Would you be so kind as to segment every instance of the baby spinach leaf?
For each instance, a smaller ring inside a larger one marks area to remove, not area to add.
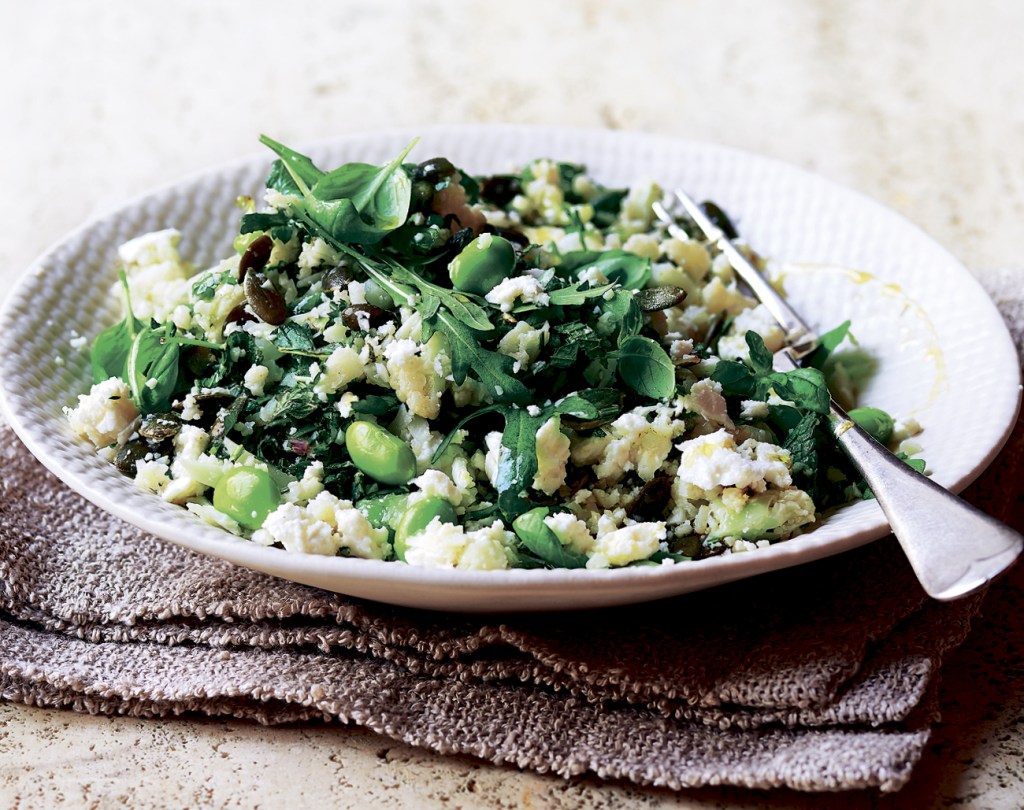
[[[91,351],[91,363],[94,383],[101,382],[111,377],[118,377],[128,382],[126,368],[135,333],[143,327],[141,323],[129,317],[101,332],[94,341]]]
[[[136,405],[143,414],[163,412],[169,409],[171,398],[175,390],[178,376],[179,346],[175,343],[165,343],[162,338],[170,332],[167,327],[162,332],[146,327],[137,332],[128,356],[127,368],[128,382]]]
[[[497,505],[508,523],[531,507],[525,497],[527,489],[532,483],[538,469],[536,450],[536,435],[546,420],[544,415],[530,416],[527,411],[519,408],[506,408],[504,412],[506,422],[502,437],[502,451],[500,455],[496,483],[498,494]]]
[[[611,421],[622,412],[623,402],[622,392],[613,388],[591,388],[572,393],[557,402],[553,407],[552,413],[572,417],[578,420],[604,420]]]
[[[90,354],[90,358],[94,384],[113,377],[117,377],[130,384],[127,368],[129,355],[136,335],[145,325],[135,317],[131,308],[130,293],[126,275],[123,270],[118,274],[124,290],[127,311],[123,320],[103,331],[94,339]]]
[[[295,207],[302,218],[337,241],[354,244],[374,244],[404,223],[408,214],[411,197],[411,181],[401,166],[405,157],[415,144],[416,139],[394,160],[383,166],[360,163],[345,164],[326,174],[319,170],[309,158],[262,135],[260,140],[278,154],[303,198],[303,204]]]
[[[549,567],[562,568],[584,568],[587,561],[586,555],[578,552],[570,547],[563,546],[555,534],[544,522],[544,518],[550,513],[548,509],[535,509],[520,516],[513,526],[520,543],[534,555],[545,562]]]
[[[765,379],[767,386],[773,389],[779,397],[792,402],[801,408],[819,414],[828,414],[830,404],[830,396],[824,376],[820,370],[809,368],[799,368],[788,372],[774,372]]]
[[[619,250],[597,251],[588,251],[582,250],[569,252],[563,255],[561,264],[557,268],[558,274],[564,276],[569,275],[577,277],[585,270],[595,269],[601,272],[609,281],[619,283],[623,288],[633,290],[642,289],[650,279],[651,271],[651,260],[626,251]]]
[[[280,163],[291,180],[291,183],[285,183],[281,172],[276,169],[277,160],[267,180],[267,186],[288,194],[299,194],[304,193],[301,188],[300,182],[308,188],[314,186],[325,173],[315,166],[310,158],[289,148],[265,135],[261,135],[259,141],[279,155]]]
[[[624,382],[640,394],[655,399],[666,399],[672,396],[675,391],[675,369],[671,360],[661,346],[650,338],[634,335],[623,341],[615,355],[618,362],[617,370]]]

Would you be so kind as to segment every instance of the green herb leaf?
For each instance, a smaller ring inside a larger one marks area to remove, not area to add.
[[[287,194],[302,194],[300,182],[309,188],[315,185],[324,174],[321,170],[314,165],[310,158],[289,148],[271,139],[265,135],[260,135],[260,142],[267,146],[279,156],[281,165],[286,171],[292,182],[281,187],[282,174],[272,168],[271,174],[268,178],[268,186]],[[280,185],[270,185],[272,181]]]
[[[550,290],[548,292],[550,304],[558,306],[580,306],[590,299],[601,297],[618,285],[614,282],[595,287],[575,286],[568,286],[563,288]]]
[[[546,420],[545,416],[530,416],[525,409],[508,408],[504,410],[506,424],[502,436],[502,451],[500,455],[496,483],[498,493],[497,504],[507,523],[532,506],[526,499],[526,493],[538,470],[536,451],[536,435]]]
[[[308,326],[293,322],[286,322],[273,331],[272,337],[273,342],[282,352],[295,352],[312,353],[316,351],[312,333]]]
[[[851,321],[847,320],[835,328],[819,336],[816,348],[803,359],[803,366],[824,370],[825,363],[833,352],[843,341],[848,336]]]
[[[226,283],[237,283],[237,278],[234,270],[226,270],[218,272],[208,272],[203,274],[192,284],[191,291],[192,298],[204,301],[210,301],[214,298],[217,288]]]
[[[606,251],[572,251],[563,255],[562,261],[557,268],[559,275],[577,277],[585,270],[598,269],[609,281],[617,283],[626,289],[636,290],[641,289],[647,284],[651,275],[651,260],[626,251],[618,250]]]
[[[91,348],[90,357],[94,384],[113,377],[118,377],[130,385],[127,368],[129,355],[136,335],[145,325],[135,318],[131,307],[130,292],[126,275],[123,270],[118,274],[124,291],[127,312],[123,320],[101,332],[94,340]]]
[[[462,385],[470,369],[496,402],[513,402],[524,403],[530,401],[531,393],[525,385],[511,374],[514,361],[510,357],[482,348],[479,336],[448,312],[442,309],[430,321],[431,326],[442,332],[448,340],[454,382]]]
[[[463,429],[469,422],[485,414],[504,411],[505,406],[498,404],[494,404],[488,406],[482,407],[470,413],[461,419],[449,432],[438,446],[431,458],[431,464],[437,464],[453,440],[459,430]]]
[[[303,198],[302,206],[296,206],[303,218],[338,241],[353,244],[374,244],[404,223],[408,214],[411,197],[411,181],[401,166],[405,157],[415,144],[415,140],[394,160],[382,167],[361,163],[345,164],[326,174],[317,169],[310,159],[262,135],[260,140],[279,155]]]
[[[620,345],[628,337],[638,334],[643,326],[643,314],[637,304],[631,291],[621,289],[615,291],[613,296],[609,299],[602,298],[597,304],[602,313],[598,321],[598,331],[602,334],[609,334],[614,336]]]
[[[652,339],[641,336],[631,336],[621,343],[615,355],[618,361],[617,370],[624,382],[640,394],[655,399],[667,399],[675,393],[675,368],[670,358],[661,346]]]
[[[148,327],[140,330],[133,341],[127,363],[128,382],[136,405],[143,414],[163,412],[169,409],[171,399],[177,384],[180,349],[176,343],[163,343],[163,334],[169,334],[169,329],[165,328],[162,333]]]

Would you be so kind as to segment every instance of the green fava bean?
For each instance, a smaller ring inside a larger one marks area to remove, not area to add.
[[[848,412],[849,417],[877,441],[882,444],[887,444],[892,435],[894,427],[894,419],[887,413],[880,409],[872,407],[859,407]]]
[[[261,527],[269,513],[275,510],[281,501],[280,493],[269,473],[256,467],[240,466],[230,470],[219,480],[214,489],[213,504],[216,509],[230,517],[246,529],[255,530]]]
[[[484,233],[468,244],[449,265],[449,274],[454,288],[463,292],[484,295],[512,274],[516,261],[515,251],[511,243],[502,237]]]
[[[457,515],[453,506],[446,499],[434,496],[430,496],[416,501],[408,505],[395,527],[394,548],[397,558],[404,562],[408,539],[424,531],[436,517],[443,523],[457,524]]]
[[[380,482],[395,486],[408,483],[416,474],[416,458],[411,448],[399,438],[378,425],[368,421],[355,421],[346,429],[345,440],[350,457],[358,469]]]

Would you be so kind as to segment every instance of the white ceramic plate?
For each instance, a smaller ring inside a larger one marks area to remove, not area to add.
[[[956,491],[966,486],[991,460],[1008,435],[1019,405],[1019,371],[1013,344],[992,302],[954,257],[903,218],[864,197],[789,165],[723,147],[632,133],[525,127],[453,127],[349,136],[308,150],[324,166],[357,159],[383,163],[417,134],[423,135],[413,159],[445,154],[474,173],[500,171],[537,156],[584,162],[599,181],[614,187],[647,176],[670,188],[677,183],[699,198],[712,198],[730,212],[748,243],[775,262],[792,302],[820,329],[850,318],[860,344],[878,360],[878,370],[861,399],[898,415],[916,417],[925,428],[919,442],[935,481]],[[681,565],[607,570],[463,572],[419,569],[401,564],[287,553],[237,539],[146,493],[70,435],[61,411],[90,386],[87,350],[69,347],[74,333],[91,337],[118,318],[112,296],[117,245],[145,231],[174,226],[183,232],[182,254],[202,267],[229,253],[239,214],[233,200],[241,193],[259,195],[271,156],[267,153],[163,188],[77,230],[35,262],[7,300],[0,317],[0,391],[8,419],[34,454],[69,486],[103,508],[155,535],[198,551],[288,579],[334,591],[402,605],[464,611],[576,609],[650,600],[695,590],[832,555],[883,536],[888,526],[874,501],[844,507],[808,534],[766,549]]]

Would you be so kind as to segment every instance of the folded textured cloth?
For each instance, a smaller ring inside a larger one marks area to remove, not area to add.
[[[145,716],[195,713],[250,718],[267,724],[321,719],[355,723],[410,744],[566,775],[582,773],[673,787],[724,784],[828,791],[873,786],[892,791],[905,783],[927,740],[936,715],[936,683],[942,655],[965,637],[981,596],[946,605],[926,600],[892,538],[834,558],[684,597],[623,608],[542,616],[454,616],[386,606],[319,591],[211,559],[148,536],[82,500],[36,463],[8,428],[0,428],[0,696],[30,704]],[[1021,472],[1024,440],[1019,430],[992,470],[972,488],[972,499],[1004,518],[1012,504]]]

